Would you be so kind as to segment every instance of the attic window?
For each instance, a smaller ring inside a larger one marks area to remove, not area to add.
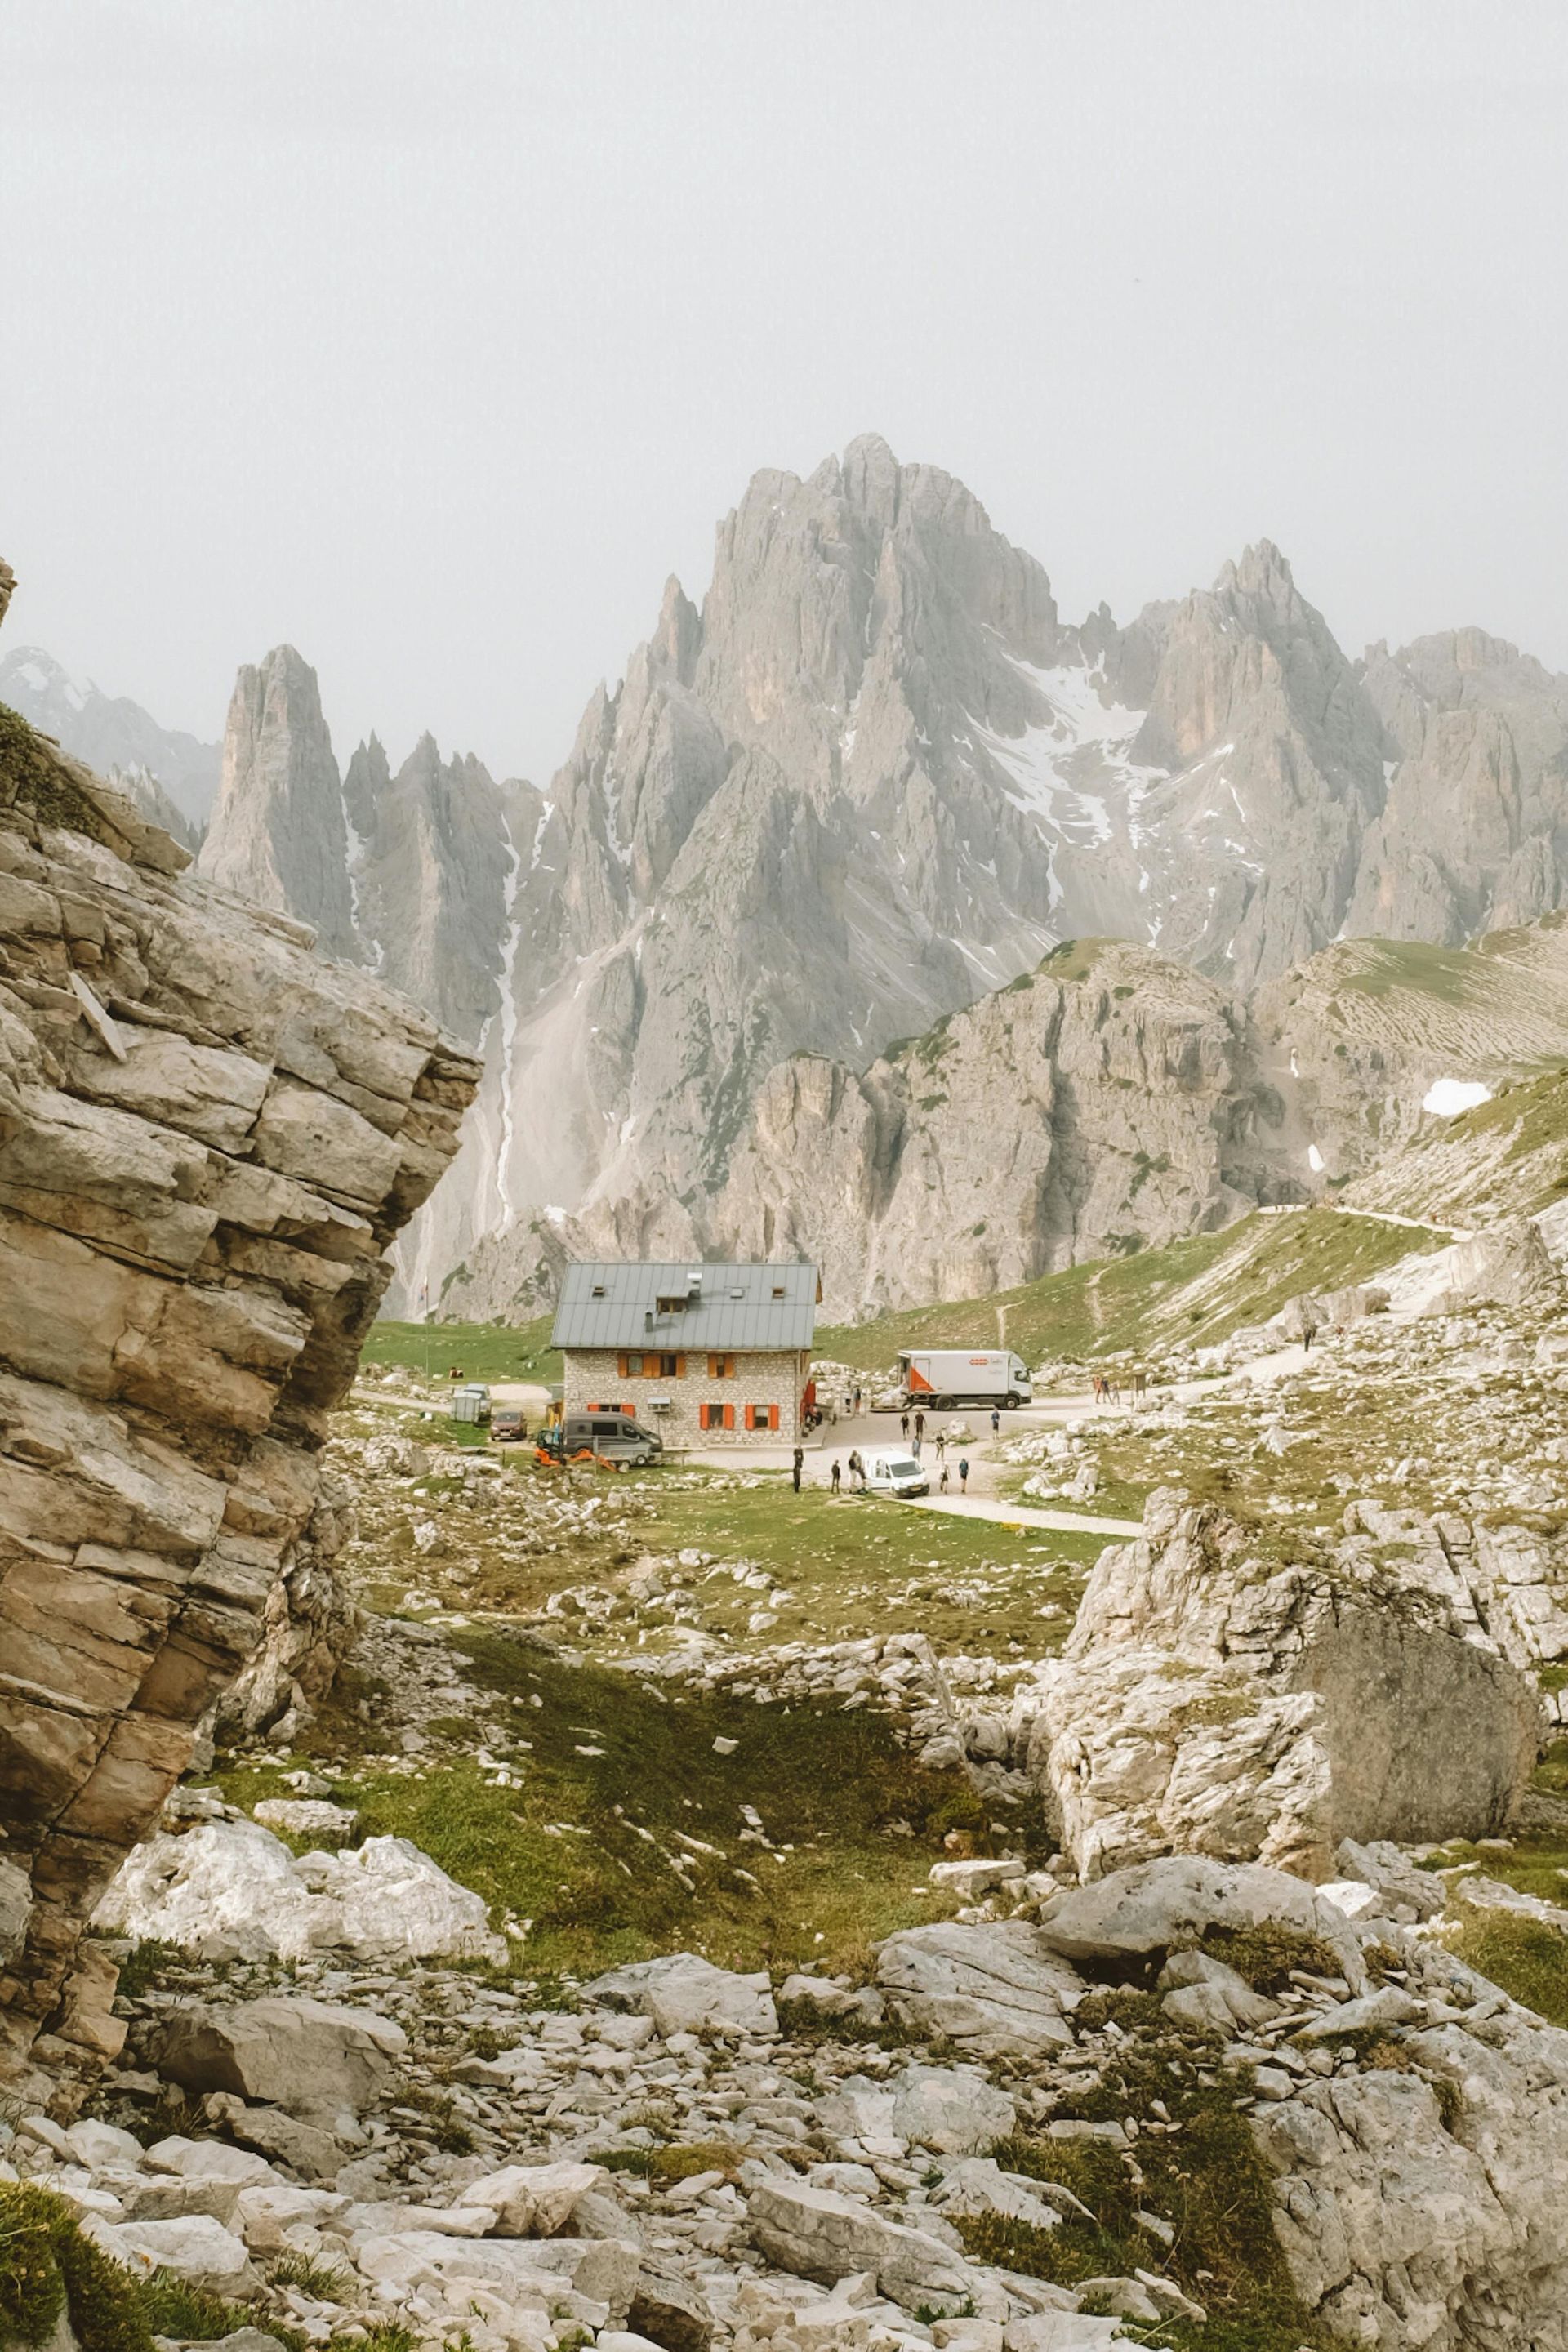
[[[684,1312],[689,1303],[687,1294],[658,1295],[656,1301],[657,1311],[661,1315]]]
[[[781,1284],[776,1284],[773,1286],[772,1295],[773,1298],[776,1300],[785,1298],[785,1286]]]
[[[595,1298],[602,1298],[605,1297],[605,1286],[602,1284],[595,1284],[592,1288],[592,1297]]]

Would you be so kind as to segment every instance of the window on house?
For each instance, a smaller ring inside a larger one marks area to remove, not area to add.
[[[675,1352],[660,1353],[658,1360],[658,1371],[660,1377],[672,1379],[679,1377],[681,1366],[681,1360]]]
[[[641,1352],[629,1352],[624,1358],[625,1374],[628,1377],[641,1377],[645,1370],[645,1358]]]
[[[656,1298],[656,1310],[660,1314],[684,1313],[688,1303],[687,1294],[682,1293],[678,1295],[661,1295]]]
[[[772,1293],[773,1298],[777,1301],[785,1297],[785,1286],[782,1285],[773,1285]]]
[[[779,1425],[779,1407],[775,1404],[754,1403],[746,1405],[744,1418],[746,1428],[751,1430],[777,1429]]]
[[[731,1379],[735,1377],[736,1360],[733,1354],[721,1353],[710,1353],[708,1360],[708,1373],[710,1380]]]
[[[592,1297],[596,1298],[602,1298],[605,1297],[605,1286],[602,1284],[595,1284],[592,1287]]]

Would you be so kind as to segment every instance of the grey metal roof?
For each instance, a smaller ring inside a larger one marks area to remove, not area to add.
[[[665,1264],[584,1261],[565,1268],[552,1341],[559,1349],[675,1349],[728,1350],[788,1350],[810,1349],[819,1286],[816,1266],[805,1263],[702,1264],[683,1261]],[[657,1300],[678,1296],[689,1301],[679,1310],[658,1312]]]

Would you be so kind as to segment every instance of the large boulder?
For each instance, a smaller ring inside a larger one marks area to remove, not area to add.
[[[270,1996],[231,2006],[195,2002],[171,2011],[156,2042],[155,2057],[161,2074],[190,2091],[237,2094],[248,2101],[274,2104],[304,2119],[326,2122],[369,2106],[392,2085],[407,2043],[400,2026],[372,2012],[295,1996]]]
[[[938,2295],[962,2297],[972,2292],[975,2275],[963,2256],[942,2240],[889,2219],[855,2199],[783,2177],[763,2181],[752,2193],[749,2209],[753,2238],[762,2252],[780,2268],[827,2284],[861,2273],[874,2273],[881,2292],[910,2309]]]
[[[650,2017],[660,2035],[707,2032],[724,2036],[773,2038],[779,2033],[779,2022],[767,1972],[742,1975],[721,1969],[698,1955],[679,1953],[623,1966],[595,1979],[586,1989],[587,1998],[609,2007],[636,2011]]]
[[[1058,1896],[1045,1912],[1037,1931],[1044,1943],[1070,1959],[1090,1964],[1141,1962],[1200,1945],[1212,1937],[1250,1936],[1271,1927],[1331,1949],[1353,1989],[1365,1980],[1357,1937],[1346,1916],[1300,1878],[1259,1865],[1224,1865],[1204,1856],[1165,1857],[1127,1868]]]
[[[1172,1851],[1268,1864],[1319,1880],[1331,1877],[1339,1843],[1495,1833],[1510,1821],[1533,1768],[1541,1710],[1531,1679],[1492,1647],[1476,1592],[1436,1537],[1424,1550],[1347,1537],[1332,1562],[1272,1564],[1237,1523],[1163,1489],[1149,1499],[1142,1536],[1100,1554],[1061,1658],[1041,1673],[1027,1760],[1063,1844],[1084,1879]]]
[[[1563,1280],[1533,1219],[1518,1215],[1480,1232],[1446,1252],[1447,1286],[1436,1304],[1440,1312],[1485,1303],[1549,1311],[1562,1301]]]
[[[260,2282],[252,2267],[245,2241],[210,2215],[194,2214],[180,2218],[105,2223],[93,2217],[92,2236],[117,2263],[145,2278],[159,2271],[168,2271],[193,2286],[226,2298],[248,2296],[259,2292]]]
[[[1070,2013],[1089,1988],[1034,1927],[1022,1921],[1008,1921],[984,1927],[943,1922],[900,1932],[886,1939],[877,1951],[877,1978],[896,2017],[911,2031],[952,2042],[965,2050],[985,2056],[1036,2053],[1071,2042]]]
[[[445,1955],[498,1959],[505,1957],[505,1939],[490,1931],[484,1899],[458,1885],[406,1839],[382,1835],[339,1853],[317,1852],[300,1858],[258,1822],[207,1821],[178,1835],[162,1832],[130,1854],[94,1915],[98,1927],[142,1940],[162,1940],[205,1959],[301,1958],[317,1952],[341,1952],[361,1959],[409,1959]]]
[[[1568,2252],[1561,2221],[1568,2189],[1568,2035],[1508,2003],[1494,1990],[1454,1965],[1440,2022],[1414,2020],[1379,2034],[1384,2063],[1295,2077],[1288,2098],[1258,2105],[1252,2128],[1274,2189],[1274,2228],[1301,2300],[1336,2341],[1378,2346],[1380,2352],[1468,2352],[1479,2343],[1568,2352]],[[1338,2024],[1347,2031],[1364,2003],[1343,2009]]]

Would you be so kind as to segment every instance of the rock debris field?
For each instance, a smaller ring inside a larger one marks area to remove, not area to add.
[[[1006,1442],[1007,1471],[1147,1496],[1142,1538],[1104,1548],[1032,1656],[952,1648],[913,1631],[810,1643],[691,1608],[706,1580],[777,1597],[773,1573],[697,1546],[658,1551],[670,1499],[629,1478],[585,1492],[437,1444],[356,1400],[333,1442],[334,1469],[358,1490],[357,1570],[405,1525],[412,1575],[392,1615],[337,1602],[278,1637],[204,1784],[180,1788],[102,1904],[94,1930],[125,1964],[107,2073],[8,2126],[5,2176],[50,2189],[142,2289],[160,2335],[211,2342],[513,2347],[949,2347],[955,2352],[1072,2352],[1096,2346],[1568,2345],[1568,2031],[1567,1807],[1552,1738],[1568,1631],[1557,1486],[1564,1348],[1551,1299],[1332,1329],[1295,1371]],[[513,1554],[562,1555],[608,1608],[467,1611],[439,1576],[462,1514],[506,1521]],[[1394,1622],[1398,1654],[1373,1661],[1421,1770],[1415,1790],[1348,1730],[1334,1676],[1346,1641],[1381,1642]],[[803,1780],[831,1782],[856,1739],[855,1783],[883,1774],[864,1835],[805,1802],[779,1758],[799,1740]],[[326,1641],[339,1651],[337,1690],[312,1702],[286,1663]],[[1399,1676],[1442,1699],[1434,1734]],[[495,1858],[507,1821],[520,1857],[509,1881]]]

